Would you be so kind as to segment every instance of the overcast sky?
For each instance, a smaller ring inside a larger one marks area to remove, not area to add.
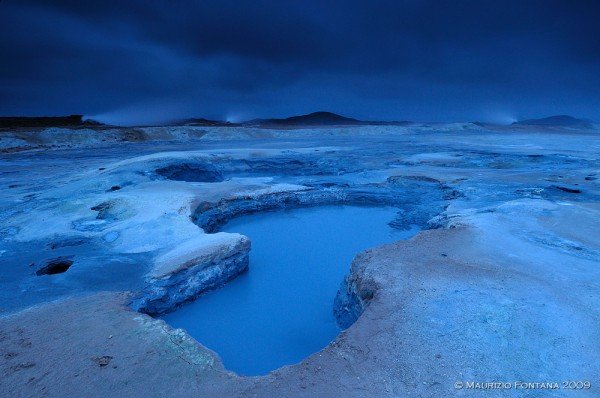
[[[600,120],[600,1],[526,1],[418,1],[310,1],[226,1],[162,1],[58,0],[50,1],[0,0],[0,115],[52,115],[80,113],[111,122],[154,122],[190,116],[237,120],[257,117],[284,116],[325,110],[364,119],[440,121],[477,120],[508,122],[514,119],[564,114]]]

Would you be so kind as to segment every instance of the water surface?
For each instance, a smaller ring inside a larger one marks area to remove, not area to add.
[[[174,327],[185,329],[197,340],[220,355],[226,368],[244,375],[261,375],[287,364],[293,364],[326,346],[340,332],[333,315],[333,303],[336,293],[356,254],[366,248],[411,237],[418,230],[401,231],[390,227],[388,223],[394,219],[398,209],[387,207],[325,206],[263,213],[240,217],[229,222],[222,230],[226,232],[239,232],[251,238],[250,270],[223,287],[207,294],[172,313],[164,316],[164,320]]]

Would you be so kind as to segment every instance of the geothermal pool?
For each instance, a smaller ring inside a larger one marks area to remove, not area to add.
[[[390,207],[324,206],[256,214],[235,218],[221,229],[226,232],[240,232],[252,240],[249,271],[221,288],[200,297],[195,301],[162,318],[172,326],[184,329],[198,341],[219,354],[226,368],[243,375],[261,375],[285,365],[296,363],[327,345],[340,331],[333,314],[333,303],[338,289],[349,269],[353,257],[361,250],[413,236],[418,229],[397,230],[387,224],[395,218],[398,209]]]

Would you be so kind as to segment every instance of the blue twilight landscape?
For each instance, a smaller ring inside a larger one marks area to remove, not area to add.
[[[600,3],[596,0],[459,0],[236,1],[230,0],[148,1],[0,0],[0,372],[0,397],[254,397],[376,397],[421,398],[458,397],[599,397],[600,390]]]

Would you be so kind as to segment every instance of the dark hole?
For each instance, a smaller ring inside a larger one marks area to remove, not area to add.
[[[156,170],[156,173],[170,180],[192,182],[218,182],[223,181],[223,177],[212,165],[197,163],[181,163],[183,164],[170,165]]]
[[[61,240],[48,243],[47,248],[54,250],[58,248],[76,246],[82,245],[86,242],[85,241],[84,239],[74,238],[69,238]]]
[[[92,360],[97,363],[100,367],[104,367],[108,365],[113,358],[112,356],[103,356],[101,357],[93,357]]]
[[[581,191],[580,189],[570,188],[562,186],[556,186],[554,187],[564,192],[577,194],[581,193]]]
[[[60,258],[53,259],[48,261],[45,266],[36,271],[36,275],[40,276],[43,275],[52,275],[66,272],[74,262],[72,259],[65,257],[58,257]]]

